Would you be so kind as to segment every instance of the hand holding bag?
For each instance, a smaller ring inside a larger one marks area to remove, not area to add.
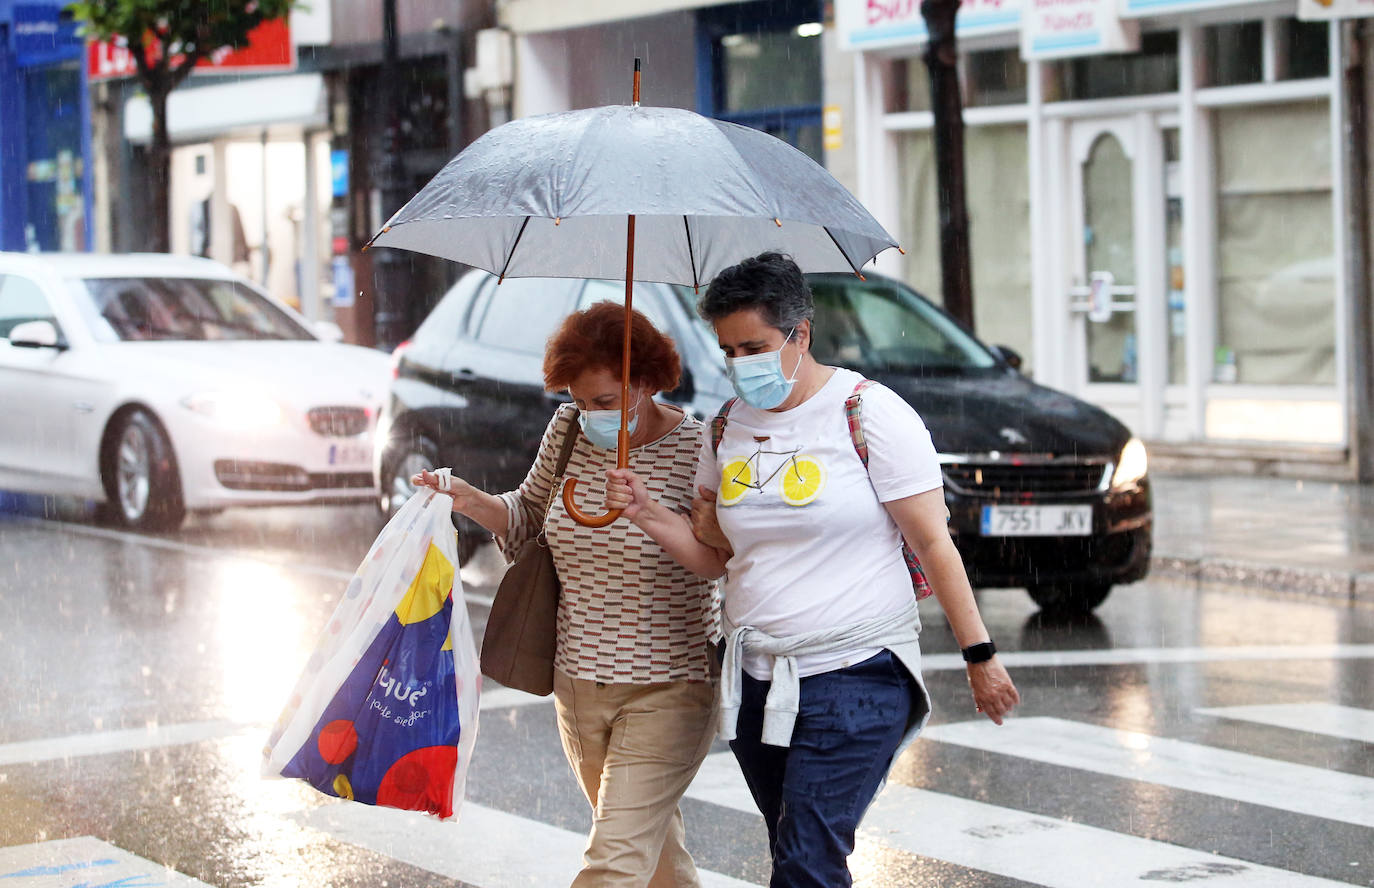
[[[485,629],[480,653],[480,667],[483,674],[505,686],[540,696],[551,694],[553,687],[557,608],[561,587],[543,527],[523,544],[499,584]],[[545,522],[561,483],[578,434],[575,410],[570,412],[544,513]]]

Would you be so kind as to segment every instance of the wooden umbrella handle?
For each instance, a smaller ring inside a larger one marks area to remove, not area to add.
[[[583,513],[574,503],[575,488],[578,479],[569,478],[565,482],[562,493],[562,497],[565,508],[571,518],[582,526],[597,528],[608,526],[619,518],[622,513],[621,509],[612,509],[599,516],[593,516]]]

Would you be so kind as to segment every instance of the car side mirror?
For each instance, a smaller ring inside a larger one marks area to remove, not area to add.
[[[10,331],[9,340],[11,346],[26,348],[52,348],[60,350],[66,350],[67,346],[60,336],[55,325],[51,322],[46,320],[37,320],[18,324]]]
[[[989,349],[1005,363],[1013,369],[1020,372],[1023,365],[1023,360],[1020,354],[1008,346],[1002,345],[992,345]]]
[[[342,328],[334,322],[322,320],[313,321],[313,330],[317,337],[322,340],[328,342],[341,342],[344,338],[344,334]]]

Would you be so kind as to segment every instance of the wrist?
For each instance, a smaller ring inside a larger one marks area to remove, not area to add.
[[[961,650],[962,658],[969,664],[977,664],[989,661],[996,654],[997,650],[992,640],[988,640],[970,645]]]

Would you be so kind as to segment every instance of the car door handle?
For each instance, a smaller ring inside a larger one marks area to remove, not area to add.
[[[452,376],[455,381],[466,382],[470,382],[477,379],[477,373],[469,368],[462,368],[453,372]]]

